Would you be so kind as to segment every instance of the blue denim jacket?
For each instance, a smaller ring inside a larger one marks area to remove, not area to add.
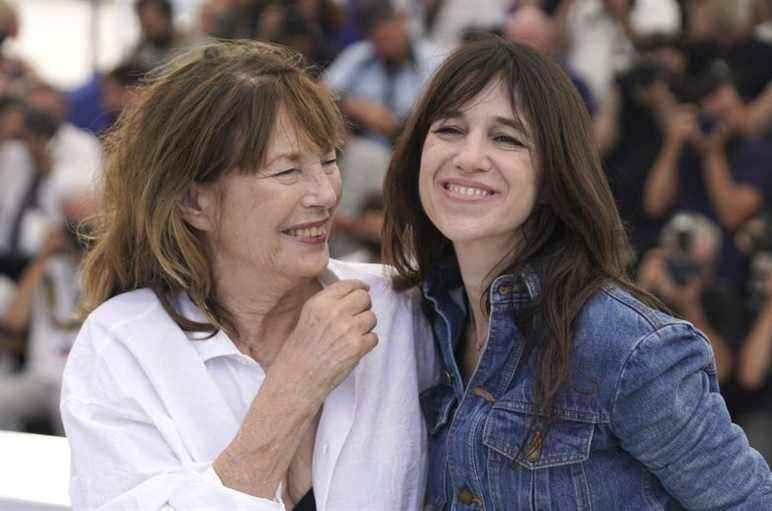
[[[445,373],[439,383],[423,392],[421,400],[430,436],[430,467],[427,510],[617,511],[628,510],[772,510],[772,475],[761,455],[750,447],[741,428],[732,424],[717,384],[714,356],[706,338],[690,324],[647,307],[617,286],[607,284],[584,306],[575,324],[571,380],[555,399],[555,419],[544,438],[533,424],[537,403],[533,355],[524,357],[524,337],[513,320],[513,312],[538,295],[540,278],[532,271],[498,277],[490,289],[491,316],[488,341],[466,389],[454,357],[454,345],[461,337],[467,317],[461,278],[451,272],[439,272],[422,287],[432,313],[432,326]]]

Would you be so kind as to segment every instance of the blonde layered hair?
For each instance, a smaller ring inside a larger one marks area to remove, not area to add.
[[[102,211],[96,220],[91,248],[84,261],[81,312],[83,317],[114,295],[141,288],[151,288],[169,314],[184,330],[214,332],[221,328],[236,331],[230,314],[218,300],[210,250],[204,236],[185,221],[181,207],[191,185],[213,183],[232,172],[253,173],[262,168],[278,112],[281,107],[294,122],[301,141],[326,151],[340,147],[344,128],[339,109],[326,89],[312,80],[304,71],[302,59],[296,52],[276,45],[246,41],[211,44],[181,56],[146,80],[106,141],[107,162],[102,184]],[[178,312],[173,304],[182,291],[207,314],[208,322],[193,322]]]

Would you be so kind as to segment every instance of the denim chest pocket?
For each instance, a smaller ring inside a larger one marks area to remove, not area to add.
[[[503,511],[517,508],[543,511],[593,511],[592,498],[585,469],[590,455],[595,428],[595,422],[591,415],[566,409],[556,410],[556,415],[545,436],[535,419],[533,404],[501,401],[494,404],[483,426],[482,441],[488,452],[487,463],[491,501],[490,511]]]
[[[483,433],[483,442],[485,446],[526,469],[533,470],[583,462],[589,458],[595,425],[595,421],[592,415],[570,410],[556,410],[556,417],[548,429],[546,437],[538,427],[534,429],[534,417],[527,404],[499,402],[495,404],[485,422]]]

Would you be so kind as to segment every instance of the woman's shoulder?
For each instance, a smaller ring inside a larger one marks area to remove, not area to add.
[[[598,329],[634,337],[639,336],[646,336],[663,328],[673,325],[688,326],[688,322],[673,316],[664,311],[644,302],[642,298],[616,283],[608,282],[599,288],[588,301],[582,309],[577,320],[579,325],[584,328]]]
[[[148,289],[139,289],[118,295],[106,301],[88,315],[69,354],[64,374],[65,395],[110,400],[110,392],[118,394],[119,386],[124,391],[132,385],[139,387],[146,381],[145,370],[149,364],[164,360],[177,354],[173,351],[181,344],[174,340],[179,329],[173,328],[174,324],[153,292]]]
[[[135,322],[146,321],[148,315],[165,314],[160,301],[152,290],[147,287],[119,294],[105,301],[88,315],[84,324],[94,324],[109,325],[111,329]]]
[[[709,343],[704,336],[690,323],[649,305],[628,290],[615,283],[607,283],[598,290],[585,305],[577,318],[574,339],[580,359],[587,356],[587,363],[594,359],[604,367],[621,369],[632,354],[645,346],[667,346],[674,339],[678,339],[679,344],[688,339],[707,348]]]

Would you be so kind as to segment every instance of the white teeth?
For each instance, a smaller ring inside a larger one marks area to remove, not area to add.
[[[477,196],[481,197],[488,196],[492,194],[492,192],[480,189],[479,188],[467,187],[454,184],[448,184],[447,189],[452,192],[460,195],[471,196]]]
[[[315,227],[298,229],[290,229],[286,231],[287,234],[294,237],[313,238],[322,236],[326,234],[326,228],[323,226],[319,226]]]

